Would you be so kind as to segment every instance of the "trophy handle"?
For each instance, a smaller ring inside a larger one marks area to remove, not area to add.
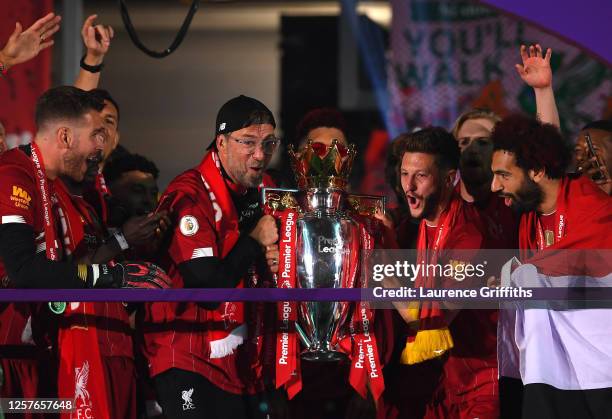
[[[297,322],[296,321],[295,326],[296,330],[300,339],[302,343],[306,348],[307,349],[311,349],[312,345],[311,341],[309,339],[306,334]]]
[[[355,213],[365,216],[373,216],[379,209],[384,215],[386,212],[386,197],[377,195],[349,194],[347,196],[348,208]]]
[[[280,188],[265,187],[261,189],[261,202],[264,206],[266,205],[270,205],[272,201],[276,201],[280,202],[283,197],[288,197],[295,196],[300,191],[296,189]],[[285,204],[285,202],[282,203]]]

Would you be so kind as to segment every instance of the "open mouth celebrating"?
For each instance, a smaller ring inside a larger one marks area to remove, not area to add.
[[[415,195],[411,194],[406,194],[407,201],[410,208],[411,209],[415,210],[419,208],[421,206],[423,199]]]
[[[497,195],[504,199],[504,204],[509,207],[512,206],[513,201],[514,203],[514,199],[511,195],[503,194],[502,194]]]

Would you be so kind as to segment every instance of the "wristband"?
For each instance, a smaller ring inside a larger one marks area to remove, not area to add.
[[[103,68],[104,67],[104,63],[102,63],[98,65],[93,66],[89,65],[84,62],[86,55],[85,55],[81,58],[80,63],[80,67],[85,70],[91,73],[96,73],[100,72]]]

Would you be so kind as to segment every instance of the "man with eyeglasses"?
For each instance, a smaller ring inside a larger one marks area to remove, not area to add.
[[[258,187],[271,185],[271,179],[264,173],[279,143],[275,135],[275,120],[270,110],[258,100],[241,95],[230,100],[221,107],[217,116],[215,137],[200,165],[180,175],[172,181],[160,200],[158,210],[167,209],[174,222],[174,231],[162,251],[160,262],[175,280],[175,287],[194,288],[227,288],[261,286],[278,268],[277,226],[273,217],[262,215]],[[151,375],[154,379],[160,404],[166,417],[179,418],[228,418],[267,417],[261,398],[252,395],[263,391],[262,369],[261,365],[263,310],[261,305],[238,302],[186,303],[152,303],[147,306],[144,322],[145,348]]]

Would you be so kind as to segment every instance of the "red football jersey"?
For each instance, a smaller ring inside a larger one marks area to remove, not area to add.
[[[149,361],[150,375],[154,376],[174,367],[200,374],[224,391],[239,394],[246,390],[249,379],[253,372],[247,363],[240,363],[241,359],[239,355],[244,347],[248,344],[248,340],[231,354],[220,358],[210,358],[210,330],[215,327],[211,310],[206,310],[196,303],[174,303],[159,302],[147,304],[143,326],[145,345],[144,352]],[[183,288],[183,280],[178,269],[179,264],[199,257],[220,256],[215,228],[215,211],[221,211],[219,207],[214,207],[198,171],[190,170],[175,178],[168,187],[167,194],[176,189],[189,189],[189,193],[177,201],[173,207],[174,230],[169,244],[159,263],[173,279],[173,288]],[[238,230],[237,220],[234,228]]]
[[[35,168],[30,158],[21,149],[14,149],[0,155],[0,218],[2,224],[17,223],[27,224],[33,227],[37,253],[45,252],[46,248],[42,201],[35,174]],[[97,322],[101,353],[105,356],[132,356],[132,346],[127,312],[121,303],[95,303]],[[0,345],[35,345],[31,330],[50,331],[31,326],[33,321],[40,321],[32,314],[31,305],[23,303],[6,305],[0,313]],[[85,228],[88,244],[82,248],[96,245],[95,239],[99,234],[99,228],[85,224]],[[7,275],[0,260],[0,279]],[[55,203],[53,209],[54,217],[58,220],[58,209]],[[53,182],[49,182],[50,191],[53,196]],[[63,236],[58,233],[58,238]],[[87,217],[81,217],[84,221]]]
[[[485,229],[486,239],[488,249],[517,249],[518,245],[518,232],[519,218],[515,212],[509,207],[505,205],[504,199],[496,195],[491,195],[487,205],[481,209],[479,209]]]
[[[445,363],[443,384],[446,400],[452,404],[461,404],[488,397],[498,398],[497,357],[497,310],[483,309],[461,309],[449,325],[454,344]],[[488,206],[483,210],[477,210],[473,204],[467,204],[464,224],[457,229],[452,231],[448,246],[447,260],[457,259],[467,263],[482,263],[481,258],[488,259],[482,252],[477,252],[476,249],[506,248],[510,245],[512,233],[516,238],[516,226],[512,230],[507,224],[516,218],[497,196],[492,196]],[[486,275],[482,278],[476,278],[463,284],[464,287],[476,288],[484,286],[489,275],[496,273],[496,267],[488,266]],[[469,253],[474,254],[474,259],[469,260]],[[497,406],[490,406],[493,411],[497,410]],[[470,249],[467,253],[464,249]]]
[[[2,397],[37,397],[39,389],[38,363],[41,354],[40,349],[35,343],[34,334],[38,328],[31,324],[37,317],[33,315],[34,305],[27,303],[1,303],[0,308],[0,356],[5,374],[5,381],[1,391]],[[0,157],[0,218],[1,224],[19,223],[28,224],[34,228],[37,252],[45,252],[45,245],[43,211],[39,204],[40,200],[35,181],[33,164],[25,153],[17,149],[3,153]],[[5,268],[0,259],[0,279],[5,287],[8,283]]]
[[[1,224],[19,223],[31,225],[34,229],[37,252],[44,252],[46,248],[44,229],[43,211],[41,205],[40,193],[36,185],[33,164],[26,154],[18,149],[13,149],[0,155],[0,216]],[[0,346],[23,345],[34,346],[31,324],[31,307],[28,303],[0,304]],[[0,277],[3,283],[7,284],[6,273],[2,262],[0,259]]]
[[[101,356],[121,356],[133,358],[132,331],[130,327],[128,313],[124,304],[120,302],[94,302],[94,313],[96,317],[96,326]],[[101,245],[105,231],[95,210],[83,198],[76,196],[71,196],[74,206],[61,209],[66,211],[86,212],[78,217],[72,217],[72,219],[82,219],[84,236],[80,243],[75,244],[76,250],[72,256],[75,260]]]

